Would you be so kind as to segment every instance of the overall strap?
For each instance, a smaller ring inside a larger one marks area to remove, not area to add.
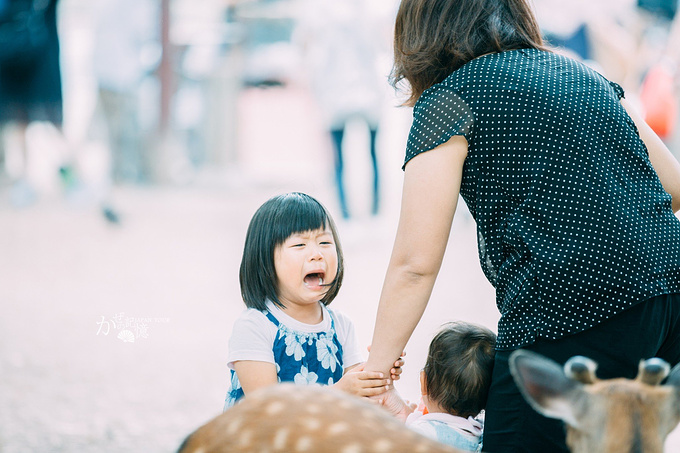
[[[277,318],[273,316],[272,312],[266,311],[266,316],[275,326],[279,327],[279,323],[280,324]]]
[[[331,327],[330,331],[332,332],[333,336],[333,341],[338,349],[339,356],[341,361],[341,366],[345,366],[342,359],[343,355],[343,348],[338,338],[337,331],[335,327],[335,315],[333,311],[329,309],[326,309],[330,315],[331,323]]]

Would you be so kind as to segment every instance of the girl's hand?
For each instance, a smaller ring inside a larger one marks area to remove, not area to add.
[[[390,379],[385,379],[383,373],[379,372],[372,372],[364,371],[364,365],[363,363],[348,370],[338,382],[334,384],[334,387],[348,393],[363,397],[370,397],[379,395],[390,389]]]
[[[406,361],[402,358],[406,355],[406,351],[402,351],[400,358],[396,360],[393,366],[390,371],[391,377],[393,381],[399,380],[402,372],[402,368]],[[369,345],[367,348],[370,354],[371,345]]]

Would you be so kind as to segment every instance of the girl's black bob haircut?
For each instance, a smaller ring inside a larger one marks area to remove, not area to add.
[[[285,308],[278,298],[278,283],[274,261],[274,254],[276,247],[282,244],[293,234],[330,227],[336,247],[338,259],[338,267],[335,279],[327,285],[328,289],[321,301],[326,306],[335,298],[341,286],[344,274],[344,264],[342,251],[334,222],[325,207],[314,198],[304,193],[294,192],[273,197],[264,203],[255,213],[248,227],[240,269],[239,277],[242,297],[247,307],[265,311],[267,299],[281,308]]]

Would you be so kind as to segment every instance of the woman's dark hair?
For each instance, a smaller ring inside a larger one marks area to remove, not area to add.
[[[320,301],[327,306],[336,296],[341,286],[344,273],[343,256],[335,224],[325,207],[314,198],[303,193],[294,192],[273,197],[264,203],[255,213],[248,227],[240,269],[239,277],[242,297],[247,307],[262,310],[266,310],[266,301],[270,300],[277,306],[285,308],[278,298],[278,283],[274,261],[274,254],[276,247],[282,244],[293,234],[330,227],[334,240],[338,258],[338,266],[335,279],[327,285],[328,290]]]
[[[445,411],[465,418],[479,414],[486,405],[493,367],[495,353],[496,335],[490,330],[482,326],[460,322],[451,322],[443,325],[430,344],[428,355],[424,369],[427,393],[429,399],[435,402]]]
[[[527,0],[402,0],[396,17],[394,43],[394,65],[390,78],[395,89],[404,78],[410,84],[410,97],[404,104],[412,106],[426,89],[442,81],[454,71],[473,59],[485,54],[525,48],[544,49],[541,32]]]

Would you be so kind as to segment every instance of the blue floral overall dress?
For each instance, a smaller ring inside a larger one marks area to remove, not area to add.
[[[338,339],[332,312],[329,309],[331,324],[328,332],[301,332],[292,330],[277,320],[270,312],[266,311],[266,316],[278,328],[273,346],[274,357],[279,382],[293,382],[298,385],[315,384],[331,385],[339,381],[343,375],[343,349]],[[235,371],[231,369],[231,383],[225,402],[224,410],[235,404],[244,394]]]

